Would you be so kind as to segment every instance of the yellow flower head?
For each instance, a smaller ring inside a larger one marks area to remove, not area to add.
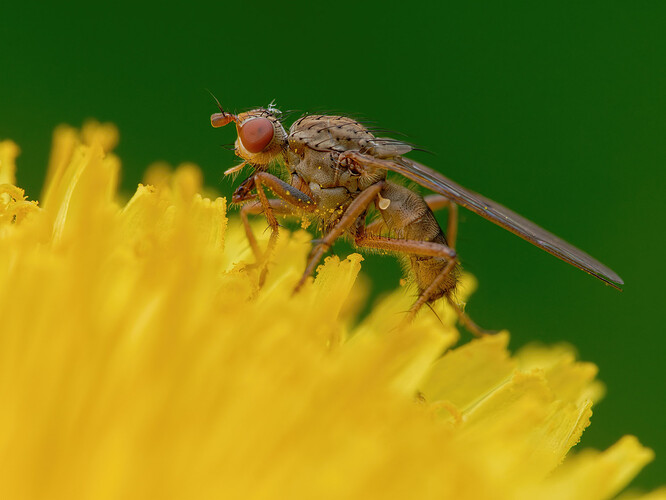
[[[511,356],[506,332],[456,347],[455,315],[441,300],[436,315],[423,313],[409,326],[396,328],[412,298],[401,289],[386,297],[360,325],[353,322],[360,291],[355,285],[362,257],[329,258],[299,295],[291,296],[309,250],[308,234],[282,232],[266,282],[260,290],[251,252],[238,219],[227,219],[225,199],[202,197],[201,172],[193,165],[183,165],[172,174],[161,167],[152,168],[127,204],[117,201],[118,159],[109,152],[118,140],[115,127],[89,123],[81,133],[69,128],[57,129],[42,203],[29,202],[15,185],[14,161],[19,149],[11,142],[0,143],[0,489],[3,498],[223,498],[227,499],[468,498],[613,498],[653,456],[632,437],[625,437],[607,451],[567,455],[589,423],[592,405],[603,393],[593,364],[577,362],[570,346],[530,346]],[[473,289],[473,278],[465,276],[462,287]],[[664,490],[651,497],[666,498]]]

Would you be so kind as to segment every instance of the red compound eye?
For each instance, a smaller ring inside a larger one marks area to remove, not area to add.
[[[258,117],[245,122],[239,129],[238,134],[245,149],[251,153],[258,153],[264,150],[270,143],[274,135],[274,128],[272,123],[268,118]]]

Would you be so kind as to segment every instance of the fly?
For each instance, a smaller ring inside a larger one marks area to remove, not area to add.
[[[408,261],[419,295],[405,318],[410,321],[423,305],[444,298],[454,307],[464,327],[476,335],[486,333],[466,315],[452,297],[460,272],[455,246],[458,205],[470,210],[619,290],[623,282],[619,275],[586,253],[498,203],[463,187],[434,170],[404,156],[413,149],[411,145],[395,139],[377,137],[362,124],[348,117],[328,115],[305,115],[294,122],[287,133],[282,124],[280,111],[271,105],[235,115],[224,111],[218,102],[219,112],[210,116],[213,128],[235,123],[238,135],[234,153],[244,161],[224,173],[231,174],[248,164],[254,171],[234,192],[233,201],[242,203],[241,218],[256,259],[263,265],[262,282],[265,275],[265,267],[278,235],[277,215],[315,218],[319,223],[323,236],[313,247],[305,270],[296,287],[296,292],[314,271],[315,267],[337,238],[346,235],[358,248],[378,249],[396,253]],[[272,231],[266,251],[261,251],[249,225],[248,215],[264,213]],[[394,172],[436,193],[425,197],[405,187],[387,180],[387,172]],[[442,208],[448,209],[447,233],[443,232],[432,212]],[[268,171],[268,167],[277,163],[285,169],[289,177],[288,183]],[[366,216],[373,209],[379,215],[369,223]],[[266,189],[277,197],[268,198]]]

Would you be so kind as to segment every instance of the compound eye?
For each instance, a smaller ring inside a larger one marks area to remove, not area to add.
[[[267,147],[273,138],[274,134],[274,128],[272,123],[268,118],[258,117],[245,122],[239,129],[239,136],[245,149],[251,153],[259,153]]]

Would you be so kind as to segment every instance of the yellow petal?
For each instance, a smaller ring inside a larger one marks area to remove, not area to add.
[[[598,372],[598,368],[592,363],[576,362],[576,354],[573,347],[565,344],[547,347],[539,344],[531,344],[520,350],[516,356],[520,369],[527,370],[538,367],[542,369],[552,390],[561,398],[574,401],[582,399],[598,402],[604,394],[604,387],[602,383],[594,380]]]
[[[16,182],[15,171],[16,173],[15,158],[19,155],[20,151],[19,147],[12,141],[8,140],[0,141],[0,185],[5,184],[15,184]]]
[[[227,218],[226,200],[203,194],[201,171],[191,165],[153,167],[126,204],[116,195],[119,161],[109,152],[118,140],[115,127],[90,123],[81,133],[64,127],[56,132],[42,210],[24,199],[24,193],[10,182],[0,186],[0,445],[0,472],[3,498],[457,498],[608,498],[616,494],[653,455],[631,438],[624,438],[608,451],[567,455],[589,423],[592,402],[602,395],[594,364],[578,362],[571,346],[529,346],[512,356],[506,331],[452,348],[459,338],[455,312],[442,300],[407,325],[400,324],[414,298],[412,288],[397,289],[380,301],[360,324],[353,315],[363,294],[356,282],[363,260],[358,254],[328,257],[298,295],[292,292],[304,269],[312,237],[303,231],[280,231],[264,285],[259,287],[260,271],[238,217]],[[0,172],[13,182],[13,146],[0,146]],[[260,217],[250,223],[262,249],[271,233]],[[463,301],[476,284],[465,274],[459,298]]]
[[[617,500],[666,500],[666,486],[652,492],[645,494],[633,491],[623,494]]]
[[[566,499],[605,499],[614,497],[637,473],[641,469],[654,458],[653,451],[641,446],[637,439],[632,436],[625,436],[613,446],[604,452],[587,450],[572,457],[550,478],[544,482],[541,498]]]
[[[118,133],[116,127],[110,124],[99,124],[95,122],[89,122],[81,135],[71,127],[61,126],[56,129],[53,135],[53,144],[47,172],[47,177],[42,195],[42,207],[51,209],[68,203],[72,188],[85,169],[88,162],[102,161],[104,156],[103,167],[108,182],[100,193],[106,198],[114,196],[118,181],[119,167],[119,161],[112,155],[105,155],[117,144]]]
[[[515,368],[515,362],[511,360],[507,348],[509,338],[508,333],[504,332],[493,336],[489,336],[473,341],[441,358],[432,368],[429,377],[422,386],[421,390],[428,401],[444,400],[453,404],[461,411],[467,411],[494,390],[507,382]]]

